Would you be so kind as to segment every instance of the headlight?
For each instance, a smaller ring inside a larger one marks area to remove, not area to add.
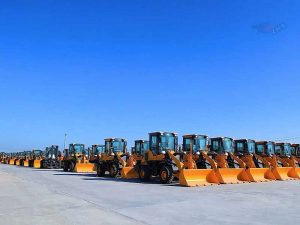
[[[228,154],[229,153],[225,152],[225,156],[228,156]]]
[[[114,156],[116,154],[112,153],[111,152],[111,156]]]
[[[160,153],[164,154],[167,152],[163,151]]]
[[[199,150],[198,152],[196,152],[197,155],[201,155],[200,154]]]

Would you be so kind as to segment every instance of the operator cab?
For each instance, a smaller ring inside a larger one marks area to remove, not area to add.
[[[126,139],[120,138],[108,138],[106,139],[105,140],[105,153],[109,154],[116,153],[121,153],[125,154],[126,152],[127,143]]]
[[[35,157],[38,157],[42,155],[42,150],[33,150],[32,153]]]
[[[271,156],[275,154],[275,143],[271,141],[259,141],[261,142],[256,142],[256,149],[255,151],[257,155],[264,156]]]
[[[31,156],[32,152],[30,151],[24,151],[24,156],[27,157]]]
[[[291,154],[291,144],[289,143],[276,143],[275,146],[275,154],[279,156],[285,157],[289,157]]]
[[[94,146],[93,144],[90,150],[90,155],[97,156],[105,152],[105,145],[101,145],[95,144]]]
[[[210,150],[209,152],[213,154],[220,154],[229,153],[233,153],[234,151],[233,143],[234,143],[233,139],[228,137],[219,137],[215,138],[211,138],[210,141]]]
[[[192,154],[198,154],[199,156],[200,152],[202,152],[207,150],[208,141],[209,139],[207,135],[202,135],[193,134],[189,135],[183,135],[183,141],[182,150],[185,154],[185,152],[191,152],[192,150]]]
[[[299,144],[292,144],[291,147],[291,155],[295,156],[296,157],[300,157],[300,151]]]
[[[132,149],[132,154],[135,154],[139,156],[143,155],[149,148],[149,141],[143,140],[137,140],[135,141],[135,145]]]
[[[166,154],[167,151],[172,151],[177,152],[178,144],[178,137],[176,133],[166,132],[152,132],[154,133],[149,133],[149,138],[150,150],[152,151],[153,155]]]
[[[235,145],[234,147],[234,151],[235,155],[240,155],[238,156],[253,154],[255,153],[255,141],[250,139],[237,139],[239,140],[234,140]]]
[[[68,154],[80,154],[84,155],[85,153],[85,146],[84,144],[80,144],[72,143],[74,144],[70,144],[69,147]]]

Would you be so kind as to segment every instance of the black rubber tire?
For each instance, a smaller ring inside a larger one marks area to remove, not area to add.
[[[109,173],[110,177],[114,178],[117,177],[119,169],[118,171],[118,168],[116,164],[111,164],[109,167]]]
[[[160,171],[159,174],[159,178],[161,183],[164,184],[168,184],[172,183],[173,179],[174,179],[173,170],[171,166],[163,166]]]
[[[151,180],[151,175],[150,170],[148,166],[140,166],[138,171],[139,177],[142,182],[147,182]]]
[[[68,172],[69,168],[68,166],[68,162],[66,160],[63,164],[63,171]]]
[[[71,161],[69,164],[69,170],[70,172],[74,172],[76,164],[75,162]]]
[[[99,177],[104,177],[105,175],[105,169],[103,165],[97,164],[97,170],[96,170],[98,178]]]

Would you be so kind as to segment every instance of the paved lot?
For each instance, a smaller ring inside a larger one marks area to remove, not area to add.
[[[0,224],[20,224],[24,225],[47,224],[69,225],[88,224],[211,224],[238,224],[300,224],[300,181],[292,181],[213,186],[207,187],[188,188],[175,185],[162,185],[158,183],[143,184],[136,180],[130,182],[121,179],[99,178],[92,174],[84,174],[66,173],[59,170],[39,170],[6,165],[0,165]]]

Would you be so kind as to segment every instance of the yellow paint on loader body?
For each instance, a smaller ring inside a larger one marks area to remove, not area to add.
[[[220,182],[215,170],[213,169],[181,169],[179,173],[179,181],[180,185],[185,186],[191,187],[196,186],[204,186],[216,184],[220,184]]]
[[[250,168],[246,170],[250,171],[249,172],[251,179],[252,182],[262,182],[273,181],[277,179],[270,168]]]
[[[291,180],[300,179],[299,175],[298,175],[296,170],[295,167],[275,167],[271,169],[273,170],[272,171],[276,177],[277,180]]]
[[[36,159],[35,158],[34,163],[33,167],[39,169],[41,168],[41,161],[43,161],[39,159]]]
[[[27,159],[23,161],[23,166],[25,167],[29,167],[29,160]]]
[[[83,163],[77,162],[75,166],[74,172],[83,173],[87,173],[94,172],[94,164],[92,163]]]
[[[248,174],[247,170],[244,168],[218,168],[217,171],[217,176],[219,177],[220,183],[225,184],[235,184],[240,183],[251,182],[251,179]]]
[[[123,167],[121,170],[121,177],[124,179],[130,179],[139,178],[138,170],[137,172],[136,169],[133,167]]]

